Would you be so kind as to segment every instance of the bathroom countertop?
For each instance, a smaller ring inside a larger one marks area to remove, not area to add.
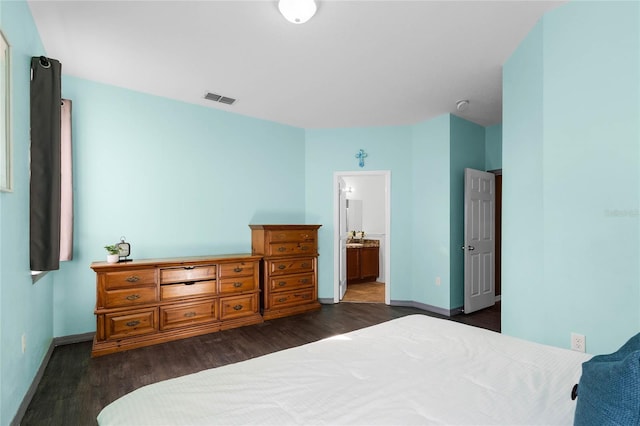
[[[369,239],[355,240],[357,239],[348,239],[347,242],[347,248],[351,248],[374,247],[378,247],[380,246],[380,242],[379,240]]]

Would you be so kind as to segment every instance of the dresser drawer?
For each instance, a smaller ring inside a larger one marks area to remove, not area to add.
[[[280,259],[267,261],[267,269],[271,275],[278,275],[295,273],[314,272],[315,258]]]
[[[286,242],[279,243],[275,243],[269,244],[268,251],[268,255],[272,256],[283,255],[298,255],[302,254],[315,255],[317,248],[315,243],[308,243]]]
[[[157,293],[155,285],[154,287],[144,287],[113,290],[105,291],[104,307],[109,308],[122,307],[157,302]]]
[[[258,302],[257,293],[247,295],[226,297],[220,299],[220,320],[226,320],[251,315],[258,312]]]
[[[267,242],[311,242],[315,244],[317,234],[316,230],[274,230],[270,231],[267,231],[266,236]]]
[[[217,291],[217,287],[216,280],[211,280],[207,281],[203,281],[161,285],[160,290],[160,297],[162,301],[166,300],[179,299],[191,297],[203,297],[216,295]]]
[[[252,291],[257,288],[256,282],[253,276],[243,277],[223,279],[220,280],[220,294],[237,293]]]
[[[160,269],[160,284],[171,283],[180,283],[207,280],[211,280],[216,278],[216,265],[206,265],[202,266],[189,266],[172,268]]]
[[[280,293],[274,293],[270,294],[270,305],[271,309],[293,306],[297,305],[306,304],[315,300],[315,288],[309,288],[307,289],[301,289],[296,291]]]
[[[164,330],[191,325],[212,322],[217,320],[217,300],[213,299],[205,302],[185,305],[168,306],[160,308],[160,329]]]
[[[105,334],[107,339],[116,339],[145,334],[153,333],[158,330],[157,312],[157,308],[151,308],[145,310],[129,311],[125,313],[113,313],[105,315]]]
[[[155,269],[142,269],[138,270],[131,270],[112,272],[107,272],[103,274],[105,289],[113,289],[136,286],[143,285],[141,286],[155,284]]]
[[[232,263],[224,263],[220,265],[219,278],[231,278],[240,276],[244,276],[253,275],[255,270],[256,262],[236,262]]]
[[[284,291],[293,289],[298,288],[311,287],[315,285],[315,274],[311,273],[310,274],[287,276],[278,277],[270,279],[270,289],[273,291]]]

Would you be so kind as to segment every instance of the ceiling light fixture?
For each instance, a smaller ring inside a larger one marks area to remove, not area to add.
[[[462,112],[466,110],[469,104],[469,100],[460,100],[456,102],[456,109],[460,112]]]
[[[301,24],[306,22],[313,17],[317,9],[315,0],[279,0],[278,7],[282,15],[290,22],[296,24]]]

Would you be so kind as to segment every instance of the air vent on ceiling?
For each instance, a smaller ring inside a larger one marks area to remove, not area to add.
[[[219,102],[231,105],[232,104],[235,102],[235,99],[223,96],[219,100]]]
[[[231,105],[236,101],[236,99],[216,94],[208,92],[207,92],[204,97],[204,98],[209,100],[226,104]]]
[[[206,99],[214,101],[217,101],[222,97],[219,95],[207,92],[204,97]]]

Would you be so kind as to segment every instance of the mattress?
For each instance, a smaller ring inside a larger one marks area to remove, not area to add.
[[[98,416],[99,425],[410,425],[414,424],[457,425],[572,425],[575,405],[570,397],[572,386],[579,381],[582,362],[590,359],[589,355],[526,341],[454,322],[421,315],[411,315],[363,329],[249,360],[145,386],[124,396],[105,407]]]

